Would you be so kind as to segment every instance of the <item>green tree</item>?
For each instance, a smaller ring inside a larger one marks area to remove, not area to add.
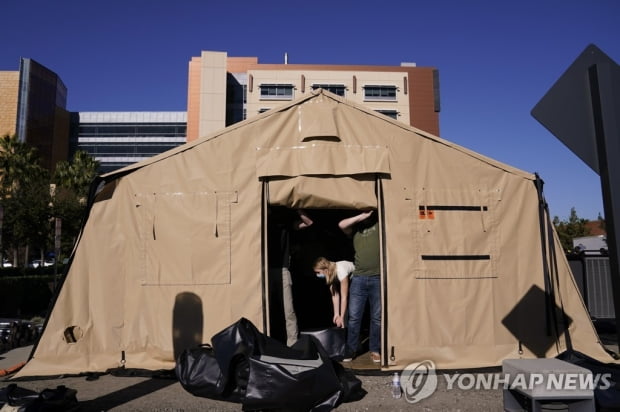
[[[569,219],[561,221],[557,215],[553,219],[553,224],[560,239],[563,248],[567,253],[573,249],[572,239],[576,237],[581,237],[590,235],[590,230],[586,225],[589,220],[578,217],[575,207],[571,208]]]
[[[75,243],[78,234],[81,227],[81,223],[85,210],[87,198],[91,183],[98,173],[99,166],[99,162],[94,159],[85,151],[77,151],[71,161],[62,161],[57,163],[53,180],[55,185],[53,207],[53,216],[62,220],[62,231],[61,256],[65,255],[62,251],[70,251]]]
[[[11,245],[14,252],[23,251],[23,261],[18,263],[16,253],[14,253],[14,264],[20,264],[27,265],[31,252],[37,251],[42,259],[50,246],[50,232],[51,228],[50,189],[48,179],[42,179],[37,181],[31,181],[26,184],[21,184],[6,201],[5,213],[8,236],[12,241]]]
[[[606,232],[606,223],[604,218],[599,211],[598,217],[597,215],[598,226],[600,229]]]
[[[0,140],[0,199],[3,209],[3,251],[6,245],[11,246],[14,252],[13,263],[18,264],[18,253],[20,249],[25,250],[23,263],[27,264],[29,249],[31,245],[43,251],[47,242],[49,226],[49,205],[50,201],[49,178],[46,170],[41,167],[38,154],[35,149],[18,140],[16,136],[5,135]]]

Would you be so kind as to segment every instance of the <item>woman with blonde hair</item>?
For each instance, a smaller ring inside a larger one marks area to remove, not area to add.
[[[348,301],[349,276],[355,268],[353,263],[349,261],[343,261],[333,262],[324,257],[320,257],[315,260],[313,268],[318,277],[324,277],[327,285],[329,285],[332,299],[333,309],[333,323],[340,328],[345,328],[345,317]]]

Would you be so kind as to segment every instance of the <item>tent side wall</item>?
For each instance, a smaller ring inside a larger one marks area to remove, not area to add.
[[[94,204],[63,286],[32,360],[22,370],[21,375],[47,375],[105,370],[123,365],[128,368],[169,369],[174,367],[175,345],[193,345],[209,341],[211,336],[244,316],[259,327],[263,328],[261,252],[261,185],[256,176],[253,139],[257,132],[251,128],[235,130],[220,140],[207,141],[183,153],[137,169],[110,184],[115,187],[112,193]],[[71,327],[76,331],[73,339],[64,332]]]
[[[538,195],[533,175],[516,174],[482,161],[454,148],[423,139],[412,146],[405,143],[412,135],[395,131],[390,142],[390,163],[393,173],[383,183],[385,202],[385,232],[387,251],[387,269],[384,285],[387,289],[384,322],[387,326],[385,359],[392,368],[402,368],[415,360],[427,359],[444,369],[496,366],[505,358],[553,357],[567,349],[563,312],[569,317],[570,344],[600,360],[611,360],[600,344],[561,250],[556,243],[552,250],[559,263],[555,271],[550,253],[543,257]],[[551,272],[552,287],[545,284],[545,271]],[[555,303],[549,307],[546,299],[551,288]]]

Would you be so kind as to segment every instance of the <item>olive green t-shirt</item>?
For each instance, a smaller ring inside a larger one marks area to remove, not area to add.
[[[358,229],[354,232],[353,239],[353,244],[355,251],[355,270],[353,271],[353,275],[363,276],[376,275],[380,274],[380,259],[379,228],[377,222],[373,225],[364,229]]]

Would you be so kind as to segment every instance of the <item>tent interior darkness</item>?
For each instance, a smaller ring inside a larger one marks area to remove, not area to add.
[[[332,261],[346,260],[353,261],[354,253],[351,240],[338,228],[338,222],[359,212],[355,210],[339,209],[304,209],[308,216],[313,220],[313,224],[307,228],[290,231],[290,251],[291,259],[290,268],[293,285],[293,301],[300,331],[308,331],[328,328],[333,326],[332,319],[333,313],[330,293],[324,279],[318,278],[313,271],[313,263],[318,257],[322,256]],[[270,290],[271,298],[269,312],[270,336],[284,343],[286,342],[286,335],[281,294],[281,290]],[[278,214],[283,215],[292,213],[292,209],[280,206],[270,206],[268,225],[278,220]],[[362,342],[367,334],[365,327],[362,331]],[[269,249],[275,246],[267,244]]]

